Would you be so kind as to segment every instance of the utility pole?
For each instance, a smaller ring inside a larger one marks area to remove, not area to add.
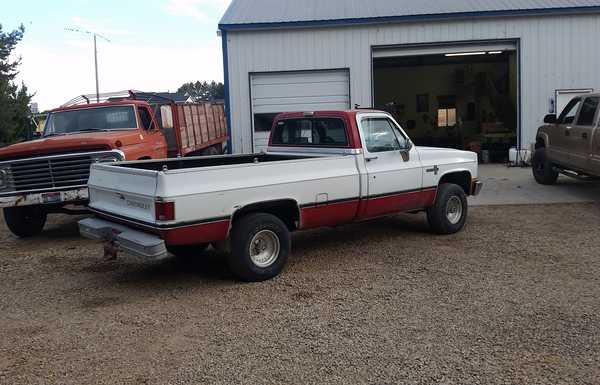
[[[99,94],[100,96],[99,87],[98,65],[97,54],[97,37],[101,38],[110,43],[110,40],[103,36],[95,32],[85,30],[81,30],[72,28],[65,28],[65,30],[72,32],[85,33],[83,34],[93,35],[94,57],[95,83],[96,89],[96,102],[99,102]]]
[[[97,45],[96,41],[97,41],[96,33],[93,34],[94,44],[94,56],[95,72],[96,92],[97,102],[99,102],[99,89],[98,70],[97,51]]]

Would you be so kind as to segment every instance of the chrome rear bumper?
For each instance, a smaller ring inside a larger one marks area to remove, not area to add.
[[[166,258],[168,254],[165,242],[161,238],[156,235],[147,233],[132,229],[126,226],[96,218],[88,218],[78,222],[80,233],[83,237],[90,239],[103,241],[105,244],[105,255],[108,249],[114,251],[115,256],[118,251],[122,250],[134,255],[155,260]]]

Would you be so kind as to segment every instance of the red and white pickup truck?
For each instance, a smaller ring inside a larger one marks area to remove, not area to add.
[[[200,253],[210,244],[229,250],[228,263],[235,276],[244,281],[262,281],[278,275],[286,264],[291,247],[290,232],[326,226],[333,226],[406,212],[426,211],[431,228],[437,233],[449,234],[461,231],[467,218],[467,195],[477,195],[483,185],[478,179],[478,164],[476,153],[448,149],[415,147],[397,122],[386,112],[365,110],[286,113],[275,118],[267,153],[170,160],[124,162],[112,164],[93,163],[89,182],[90,208],[98,217],[79,221],[80,233],[85,237],[105,241],[105,253],[115,256],[121,250],[148,258],[159,258],[193,249]]]

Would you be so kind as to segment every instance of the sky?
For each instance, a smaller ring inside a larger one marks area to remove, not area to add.
[[[25,27],[25,36],[14,52],[15,57],[20,56],[22,60],[17,81],[25,83],[41,110],[54,108],[79,95],[95,93],[94,61],[92,36],[84,33],[67,31],[66,28],[96,32],[109,40],[97,38],[100,93],[132,89],[157,92],[176,91],[183,83],[193,81],[223,81],[223,70],[221,40],[217,35],[218,23],[231,0],[60,0],[44,1],[22,0],[3,5],[0,20],[4,32],[12,31],[22,23]]]

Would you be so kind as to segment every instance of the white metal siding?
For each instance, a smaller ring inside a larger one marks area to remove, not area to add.
[[[311,111],[345,109],[349,108],[350,97],[349,92],[349,75],[347,70],[329,70],[324,71],[261,73],[251,75],[252,114],[275,113],[297,111]],[[269,135],[268,131],[254,131],[254,152],[259,152],[267,147]]]
[[[600,59],[600,50],[595,49],[593,37],[600,36],[600,14],[536,17],[520,17],[508,19],[486,19],[454,20],[426,23],[410,23],[311,29],[263,31],[228,32],[229,78],[231,101],[231,122],[233,134],[233,148],[235,152],[252,152],[250,112],[249,73],[260,72],[300,70],[315,70],[333,68],[350,68],[351,105],[371,106],[372,102],[371,55],[373,46],[447,42],[467,42],[476,40],[519,39],[521,56],[521,116],[522,138],[524,144],[534,141],[536,131],[548,109],[548,99],[554,95],[556,89],[587,88],[600,89],[600,71],[596,70]]]

